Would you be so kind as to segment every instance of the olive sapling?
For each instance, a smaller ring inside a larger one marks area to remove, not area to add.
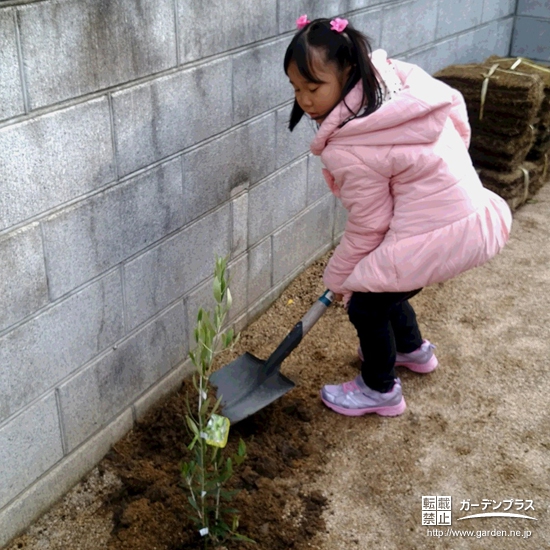
[[[215,304],[213,318],[203,308],[199,308],[194,334],[196,346],[189,354],[191,360],[196,369],[192,379],[193,387],[197,394],[199,401],[195,412],[191,410],[189,396],[187,396],[188,413],[186,417],[187,425],[193,438],[188,447],[193,453],[194,459],[181,464],[182,477],[189,493],[188,498],[192,517],[204,542],[204,547],[208,548],[209,542],[217,546],[230,538],[250,542],[255,542],[238,533],[238,511],[228,505],[237,492],[225,489],[225,485],[231,478],[234,472],[234,466],[240,465],[246,457],[246,447],[244,441],[240,440],[237,451],[232,456],[225,458],[222,450],[227,443],[230,424],[229,419],[218,413],[221,399],[214,401],[209,394],[209,379],[216,354],[234,344],[236,340],[232,327],[223,332],[225,320],[232,303],[227,274],[227,259],[216,257],[213,286],[213,293]]]

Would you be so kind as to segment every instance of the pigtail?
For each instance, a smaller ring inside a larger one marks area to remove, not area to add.
[[[289,130],[292,131],[302,118],[304,114],[304,112],[298,104],[296,100],[295,100],[292,108],[288,126]]]
[[[371,114],[381,106],[383,98],[383,94],[376,70],[370,58],[371,50],[368,38],[348,24],[343,32],[335,32],[330,28],[330,19],[318,19],[309,23],[296,33],[286,51],[284,61],[284,70],[287,75],[290,62],[295,62],[302,76],[312,82],[320,82],[316,77],[311,68],[311,48],[324,50],[326,61],[335,63],[341,72],[351,66],[349,80],[344,84],[339,102],[345,99],[346,95],[361,81],[363,89],[363,100],[359,109],[356,113],[346,104],[351,116],[340,125],[342,126],[350,120]],[[296,101],[294,101],[288,126],[291,132],[305,114]]]
[[[342,35],[346,34],[352,45],[352,57],[354,62],[352,65],[352,71],[347,83],[343,86],[341,99],[349,110],[351,116],[341,123],[339,127],[341,127],[352,119],[365,117],[379,109],[383,101],[383,93],[378,74],[371,60],[371,52],[372,52],[368,38],[362,33],[348,26]],[[362,84],[363,94],[363,99],[356,113],[345,103],[345,98],[350,91],[356,86],[360,80]]]

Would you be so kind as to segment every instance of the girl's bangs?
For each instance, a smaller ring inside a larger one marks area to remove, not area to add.
[[[324,82],[318,78],[313,71],[312,66],[312,61],[311,50],[307,45],[304,35],[301,35],[295,44],[290,44],[287,54],[287,58],[285,64],[285,70],[288,71],[288,66],[290,62],[294,61],[301,75],[307,80],[313,83],[320,84]]]

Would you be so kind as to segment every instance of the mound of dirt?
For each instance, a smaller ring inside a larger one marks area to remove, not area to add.
[[[390,550],[492,549],[519,550],[550,548],[549,485],[550,418],[548,414],[550,335],[550,186],[544,186],[533,200],[515,213],[510,242],[496,259],[441,285],[428,287],[412,299],[423,335],[437,345],[438,369],[424,376],[399,368],[407,409],[401,417],[343,417],[324,407],[317,392],[323,384],[346,381],[358,374],[357,338],[342,306],[333,304],[282,366],[282,372],[296,383],[296,388],[253,417],[233,427],[228,445],[234,448],[241,436],[248,446],[248,457],[234,478],[241,491],[234,504],[241,512],[241,532],[257,541],[257,545],[227,544],[227,549],[297,549],[338,550],[384,548]],[[189,521],[178,469],[189,441],[184,421],[186,384],[159,405],[130,433],[118,443],[93,473],[5,550],[178,550],[198,548],[196,529]],[[247,351],[264,360],[323,291],[321,276],[327,255],[296,278],[270,309],[244,331],[236,348],[219,356],[220,366]],[[422,506],[426,495],[452,496],[452,526],[436,526],[446,536],[434,536],[434,526],[423,525]],[[468,512],[505,508],[507,501],[517,507],[530,505],[529,518],[507,517],[463,518]]]
[[[266,409],[234,426],[227,449],[228,455],[235,451],[239,439],[243,438],[247,447],[247,458],[235,474],[231,488],[241,490],[231,504],[240,511],[240,532],[261,543],[261,547],[270,549],[305,548],[312,535],[325,528],[321,513],[327,500],[320,492],[304,490],[302,476],[309,478],[322,463],[324,441],[313,430],[311,424],[313,412],[299,390],[288,397],[284,397]],[[190,381],[185,381],[179,391],[160,404],[129,434],[112,449],[101,465],[101,469],[107,469],[121,480],[122,485],[106,498],[105,510],[112,513],[114,527],[107,548],[114,550],[142,550],[154,548],[172,550],[203,547],[196,529],[188,517],[187,492],[181,488],[180,462],[191,457],[186,445],[191,442],[185,421],[187,391],[192,396],[194,391]],[[226,548],[244,548],[249,545],[240,542],[227,542]]]

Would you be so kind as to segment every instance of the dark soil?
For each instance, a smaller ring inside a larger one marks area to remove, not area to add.
[[[318,404],[318,393],[304,387],[297,387],[270,406],[232,427],[228,444],[224,451],[228,456],[234,453],[241,437],[246,444],[248,458],[236,471],[231,483],[240,492],[230,504],[240,511],[239,532],[256,541],[254,545],[237,541],[225,542],[225,548],[305,549],[314,535],[325,528],[322,512],[327,500],[320,492],[303,490],[303,486],[312,480],[323,469],[325,440],[311,424]],[[190,518],[186,489],[181,486],[180,462],[192,458],[187,446],[192,439],[186,426],[186,395],[193,397],[195,392],[190,380],[186,380],[178,391],[160,403],[122,440],[116,444],[101,464],[102,469],[108,468],[122,479],[122,487],[107,497],[104,508],[113,514],[115,525],[108,548],[114,550],[177,550],[203,547],[197,529]],[[260,334],[249,328],[234,351],[225,353],[219,359],[236,356],[246,350],[254,352],[255,340],[274,340],[277,334]],[[294,307],[287,330],[300,318]],[[285,293],[274,307],[285,307],[289,301]],[[295,297],[290,303],[300,302],[302,297],[291,288],[286,290]],[[320,271],[326,262],[320,261],[314,271]],[[308,294],[303,301],[309,307],[311,299]],[[315,283],[320,282],[317,274]]]

